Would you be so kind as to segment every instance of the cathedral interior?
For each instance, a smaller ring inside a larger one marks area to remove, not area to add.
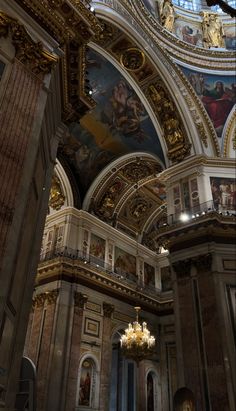
[[[12,411],[235,411],[236,385],[236,247],[235,243],[236,207],[235,155],[236,151],[235,1],[172,0],[0,0],[0,337],[0,410]]]

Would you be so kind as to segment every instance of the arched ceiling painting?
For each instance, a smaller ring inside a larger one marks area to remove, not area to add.
[[[131,85],[122,75],[109,61],[96,51],[89,49],[86,57],[87,63],[86,67],[89,86],[93,92],[92,97],[97,103],[95,108],[88,113],[80,120],[80,124],[77,122],[70,124],[69,129],[70,134],[61,145],[60,150],[66,157],[76,173],[76,177],[83,197],[91,184],[99,173],[109,164],[117,158],[129,153],[136,152],[142,152],[151,153],[158,157],[165,166],[165,161],[161,145],[155,128],[143,104]]]

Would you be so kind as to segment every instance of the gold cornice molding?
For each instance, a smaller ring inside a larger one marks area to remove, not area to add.
[[[44,50],[42,43],[38,42],[34,42],[28,33],[23,25],[18,22],[18,20],[11,17],[4,12],[0,11],[0,36],[5,38],[9,36],[11,37],[11,41],[15,49],[15,57],[35,74],[38,75],[44,75],[50,72],[57,61],[57,57]]]

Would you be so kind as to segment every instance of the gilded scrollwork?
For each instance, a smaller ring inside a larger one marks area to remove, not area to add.
[[[0,37],[6,37],[11,35],[11,40],[16,52],[16,58],[20,61],[31,70],[34,74],[39,75],[44,75],[50,72],[57,61],[56,57],[43,49],[43,45],[39,42],[34,42],[26,31],[25,27],[21,24],[15,19],[0,11]]]
[[[168,157],[173,161],[180,161],[190,153],[191,145],[187,139],[182,122],[178,115],[175,105],[173,101],[168,94],[161,82],[159,81],[154,84],[150,84],[147,90],[147,94],[151,101],[154,109],[158,117],[161,124],[162,124],[164,137],[167,145],[168,151]]]
[[[62,189],[61,184],[59,179],[55,174],[52,179],[52,181],[49,199],[49,206],[53,208],[54,210],[58,210],[64,205],[65,201],[65,197],[62,191]]]

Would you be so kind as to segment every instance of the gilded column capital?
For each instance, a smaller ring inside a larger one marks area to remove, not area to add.
[[[11,35],[11,40],[16,52],[15,57],[22,63],[30,69],[34,74],[39,75],[44,75],[50,72],[57,61],[57,58],[43,49],[43,45],[39,42],[34,42],[26,31],[25,27],[21,24],[15,19],[0,11],[0,37],[6,37]]]
[[[103,313],[105,317],[110,318],[111,318],[111,316],[114,310],[114,305],[104,302],[103,303]]]
[[[33,309],[36,308],[43,307],[45,304],[50,305],[56,302],[59,291],[56,289],[55,290],[47,291],[43,293],[37,294],[33,299],[33,303],[32,305]]]
[[[79,308],[79,309],[83,310],[86,303],[88,299],[88,296],[85,294],[75,291],[74,294],[74,303],[75,307]]]

